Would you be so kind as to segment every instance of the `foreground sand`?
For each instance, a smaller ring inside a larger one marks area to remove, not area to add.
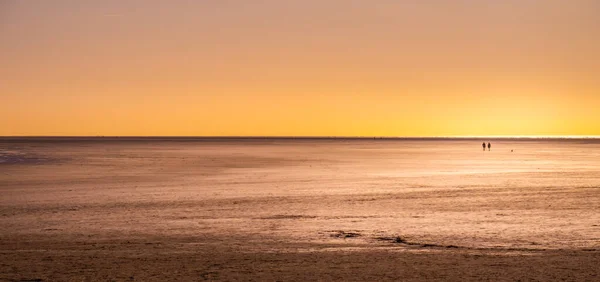
[[[597,159],[600,155],[599,144],[542,144],[548,149],[541,153],[528,153],[541,144],[525,143],[495,144],[500,152],[470,152],[470,143],[432,144],[354,142],[277,142],[255,143],[223,142],[73,142],[69,143],[13,142],[1,143],[4,157],[0,179],[0,281],[94,281],[297,280],[479,280],[600,281],[600,177]],[[513,155],[508,148],[526,152]]]
[[[433,279],[457,281],[474,280],[515,281],[519,280],[550,281],[599,281],[600,251],[552,250],[548,251],[450,249],[434,247],[409,249],[403,246],[378,247],[361,245],[349,245],[345,246],[312,244],[308,245],[271,242],[268,249],[261,250],[260,246],[266,242],[245,237],[224,239],[203,236],[183,238],[161,237],[114,240],[106,240],[66,237],[48,237],[36,236],[24,238],[2,238],[0,276],[1,280],[16,281],[39,279],[43,281],[109,281],[113,280],[158,281],[235,280],[297,281],[308,280],[348,280],[363,281],[386,280],[418,280]]]

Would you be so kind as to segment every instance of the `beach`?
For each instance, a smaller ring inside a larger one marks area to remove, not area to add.
[[[600,150],[599,139],[438,139],[214,138],[0,138],[0,281],[134,281],[260,280],[275,281],[336,280],[483,280],[592,281],[600,279]],[[482,151],[481,142],[491,142],[491,150]]]

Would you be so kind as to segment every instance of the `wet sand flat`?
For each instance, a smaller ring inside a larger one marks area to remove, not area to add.
[[[492,151],[481,151],[481,140],[405,140],[181,139],[98,139],[53,140],[27,139],[2,139],[0,143],[0,280],[82,281],[133,280],[426,280],[596,280],[600,279],[600,154],[600,141],[593,140],[492,140]]]

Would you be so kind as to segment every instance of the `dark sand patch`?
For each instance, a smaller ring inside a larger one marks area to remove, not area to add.
[[[257,219],[274,220],[278,220],[289,219],[293,220],[298,219],[312,219],[317,218],[316,216],[302,215],[272,215],[274,216],[261,217]]]
[[[363,235],[357,231],[348,231],[338,230],[335,230],[331,231],[326,231],[330,233],[330,237],[337,238],[344,238],[342,239],[351,238],[355,238],[360,237]]]
[[[392,242],[390,243],[400,244],[408,246],[415,246],[425,248],[445,248],[454,249],[465,248],[460,246],[452,245],[446,245],[427,243],[421,243],[408,241],[408,240],[404,238],[399,236],[394,236],[396,237],[375,237],[374,239],[378,240],[379,241]]]

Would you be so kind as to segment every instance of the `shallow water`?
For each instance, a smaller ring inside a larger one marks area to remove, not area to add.
[[[225,139],[143,139],[131,140],[109,139],[24,140],[4,139],[0,141],[0,225],[3,235],[67,234],[84,237],[119,238],[158,236],[185,236],[203,234],[221,236],[240,236],[276,247],[277,242],[296,242],[386,247],[398,236],[407,242],[406,247],[429,245],[444,247],[514,249],[587,249],[600,247],[600,140],[492,140],[492,151],[482,151],[481,140],[361,140]]]

